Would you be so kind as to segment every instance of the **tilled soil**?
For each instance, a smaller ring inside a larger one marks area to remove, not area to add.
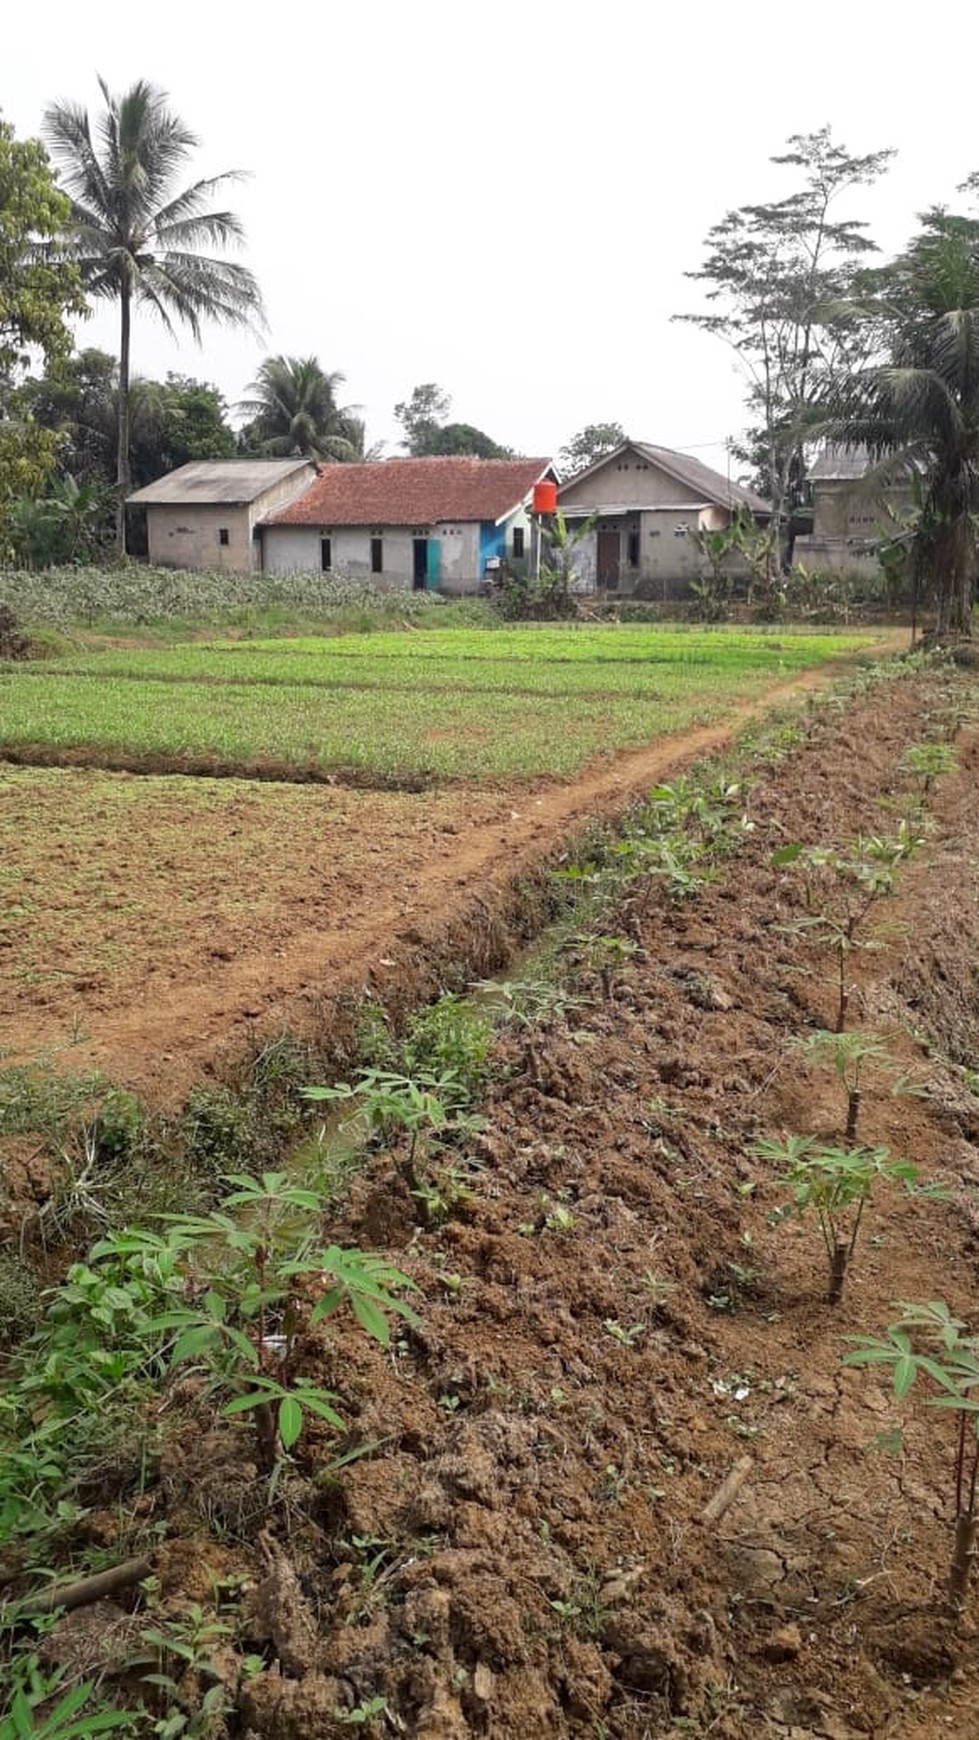
[[[711,887],[678,905],[655,893],[638,923],[643,949],[620,968],[610,1002],[582,972],[582,1005],[546,1028],[501,1043],[473,1197],[438,1228],[422,1230],[390,1156],[379,1155],[355,1187],[335,1236],[386,1253],[417,1282],[418,1327],[402,1330],[388,1354],[351,1332],[305,1341],[303,1370],[336,1392],[362,1457],[331,1475],[337,1444],[311,1426],[269,1511],[243,1435],[198,1400],[171,1436],[153,1503],[171,1526],[156,1559],[164,1608],[174,1615],[207,1596],[214,1576],[241,1577],[240,1636],[267,1666],[235,1687],[241,1733],[282,1740],[346,1734],[343,1714],[383,1699],[368,1731],[446,1740],[576,1736],[930,1740],[979,1733],[976,1603],[956,1619],[945,1606],[953,1468],[950,1417],[915,1404],[896,1410],[884,1379],[840,1365],[850,1335],[881,1333],[899,1300],[944,1299],[965,1317],[975,1310],[979,1105],[956,1064],[972,1065],[979,1013],[976,983],[979,736],[968,730],[933,802],[934,830],[879,913],[889,928],[874,952],[855,954],[851,1023],[883,1035],[897,1063],[865,1080],[859,1137],[911,1159],[944,1199],[878,1192],[840,1305],[825,1303],[825,1259],[813,1223],[771,1220],[787,1195],[752,1144],[798,1131],[840,1140],[846,1106],[832,1069],[810,1067],[792,1042],[833,1017],[832,963],[792,928],[804,911],[799,872],[772,866],[772,852],[791,841],[844,847],[857,833],[892,832],[911,789],[897,767],[906,744],[920,740],[949,677],[911,675],[814,717],[808,744],[763,772],[749,799],[752,830]],[[715,1520],[708,1509],[730,1475],[739,1489]],[[66,1619],[51,1649],[69,1654],[79,1620]],[[903,1447],[883,1437],[903,1422]]]
[[[527,916],[514,892],[575,832],[622,808],[672,770],[721,743],[756,712],[832,679],[822,668],[733,711],[728,723],[661,740],[649,749],[598,764],[577,781],[429,792],[355,791],[340,787],[115,772],[87,767],[23,768],[0,762],[0,973],[0,1055],[11,1062],[56,1056],[60,1070],[99,1070],[154,1101],[177,1103],[204,1073],[255,1053],[269,1034],[322,1032],[340,989],[418,1000],[436,993],[441,966],[452,960],[475,976],[496,970],[520,938]]]

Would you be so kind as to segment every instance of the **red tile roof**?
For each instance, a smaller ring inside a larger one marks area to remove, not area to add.
[[[521,503],[537,480],[550,468],[550,460],[539,458],[492,460],[456,456],[421,459],[394,459],[361,464],[325,464],[315,482],[289,506],[265,519],[266,525],[309,525],[327,527],[347,525],[410,526],[452,521],[495,522]]]

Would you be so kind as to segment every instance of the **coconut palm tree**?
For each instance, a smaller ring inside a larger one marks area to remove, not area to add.
[[[210,200],[227,182],[240,179],[240,172],[231,172],[178,187],[187,158],[201,142],[169,107],[166,93],[143,79],[118,96],[98,80],[106,108],[97,119],[95,138],[87,109],[69,101],[53,104],[44,115],[44,133],[62,186],[71,201],[71,217],[60,250],[77,265],[89,295],[118,302],[120,310],[119,391],[117,438],[117,545],[125,550],[125,501],[130,482],[129,445],[131,320],[134,304],[148,305],[172,333],[175,323],[184,323],[198,340],[204,319],[240,326],[261,318],[261,297],[253,274],[245,266],[201,253],[204,246],[224,248],[241,243],[243,232],[239,219],[232,212],[209,210]]]
[[[936,209],[924,215],[922,229],[901,258],[877,275],[879,294],[855,311],[874,326],[882,362],[858,372],[836,392],[827,429],[838,443],[866,449],[875,465],[875,481],[908,476],[920,501],[912,536],[912,573],[916,585],[931,584],[937,601],[936,634],[971,634],[972,594],[977,572],[977,527],[979,523],[979,220]]]
[[[241,436],[247,450],[278,457],[298,456],[331,461],[350,461],[364,459],[365,426],[355,407],[341,408],[337,402],[337,391],[346,378],[341,371],[326,372],[315,357],[300,358],[280,355],[266,357],[249,389],[250,397],[239,404],[238,409],[249,421]]]

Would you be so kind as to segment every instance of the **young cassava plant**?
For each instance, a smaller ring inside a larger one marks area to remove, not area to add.
[[[898,1182],[910,1189],[917,1178],[916,1168],[908,1162],[892,1159],[887,1147],[831,1147],[809,1137],[792,1135],[784,1142],[760,1141],[752,1151],[761,1158],[772,1160],[786,1169],[780,1182],[793,1192],[794,1205],[776,1216],[776,1222],[792,1212],[802,1216],[811,1210],[815,1215],[826,1252],[829,1272],[827,1298],[832,1305],[841,1300],[847,1273],[855,1250],[867,1205],[878,1180]]]
[[[322,1204],[317,1194],[292,1184],[284,1174],[267,1173],[259,1177],[228,1175],[233,1188],[217,1210],[205,1216],[163,1216],[164,1234],[128,1229],[103,1240],[93,1251],[91,1261],[163,1249],[178,1256],[184,1271],[184,1300],[168,1303],[152,1324],[153,1331],[170,1340],[170,1367],[191,1361],[207,1375],[207,1390],[229,1396],[222,1410],[227,1417],[248,1415],[254,1428],[257,1465],[262,1473],[273,1474],[283,1452],[289,1452],[302,1432],[307,1414],[318,1416],[339,1431],[345,1426],[335,1407],[336,1397],[303,1377],[295,1370],[299,1329],[318,1324],[347,1306],[363,1330],[385,1346],[389,1339],[388,1314],[413,1315],[393,1293],[412,1287],[409,1279],[374,1255],[333,1245],[324,1248],[316,1235]]]
[[[407,1147],[395,1155],[395,1164],[413,1198],[418,1202],[423,1220],[426,1216],[427,1170],[432,1151],[441,1143],[450,1142],[483,1129],[483,1119],[464,1110],[469,1092],[455,1070],[418,1071],[413,1077],[385,1069],[371,1068],[360,1071],[353,1082],[327,1086],[309,1086],[302,1091],[309,1101],[351,1106],[353,1121],[362,1125],[366,1139],[378,1137],[391,1143],[400,1132],[407,1136]]]
[[[888,1327],[884,1337],[855,1337],[843,1364],[855,1367],[881,1366],[890,1369],[894,1397],[903,1402],[920,1377],[930,1382],[935,1391],[926,1398],[926,1404],[954,1415],[952,1501],[954,1540],[948,1583],[949,1600],[956,1611],[964,1605],[976,1552],[979,1517],[977,1510],[977,1485],[979,1481],[979,1334],[953,1315],[942,1300],[922,1304],[897,1302],[902,1316]]]
[[[835,974],[837,1001],[834,1030],[841,1034],[846,1028],[852,988],[849,979],[849,957],[856,951],[880,946],[868,924],[876,904],[894,893],[896,871],[922,843],[920,835],[903,819],[895,836],[859,836],[844,853],[822,846],[787,845],[772,856],[775,867],[798,866],[804,875],[806,915],[788,928],[800,935],[806,935],[836,957]]]

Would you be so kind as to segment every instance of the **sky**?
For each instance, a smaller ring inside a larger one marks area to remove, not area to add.
[[[790,193],[793,171],[770,164],[789,136],[831,125],[836,141],[857,154],[894,146],[899,152],[884,182],[854,192],[840,214],[865,218],[885,256],[913,233],[915,214],[933,203],[955,203],[955,186],[979,166],[979,129],[963,69],[976,67],[979,9],[968,0],[950,0],[931,39],[925,13],[848,0],[797,8],[760,0],[751,9],[705,0],[695,7],[611,0],[587,7],[574,0],[422,0],[250,8],[220,0],[168,0],[164,7],[54,0],[5,8],[0,110],[20,136],[39,134],[46,104],[66,97],[98,110],[97,73],[116,91],[143,77],[160,86],[202,142],[183,179],[245,169],[225,201],[246,224],[244,260],[258,276],[268,313],[265,333],[205,328],[200,348],[187,333],[173,341],[147,311],[134,326],[134,369],[159,378],[171,368],[215,383],[233,407],[268,353],[311,356],[345,376],[340,402],[363,407],[370,440],[395,453],[401,435],[392,410],[419,382],[434,381],[452,396],[452,419],[473,423],[516,451],[550,457],[584,424],[617,420],[632,437],[690,452],[724,470],[726,442],[744,426],[743,382],[725,345],[670,316],[702,307],[701,288],[683,276],[701,263],[705,234],[730,208]],[[104,305],[78,332],[78,343],[116,350],[117,311]]]

